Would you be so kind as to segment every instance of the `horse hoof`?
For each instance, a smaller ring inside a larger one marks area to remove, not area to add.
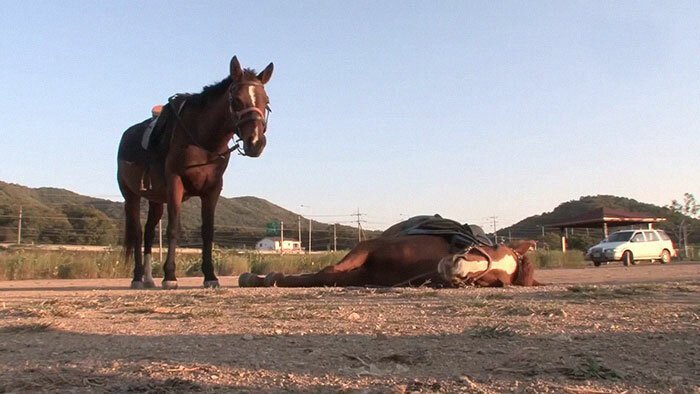
[[[176,280],[174,281],[163,280],[162,283],[162,288],[166,290],[174,290],[178,288],[178,283]]]
[[[251,287],[249,283],[250,279],[253,274],[247,272],[242,274],[241,274],[238,279],[238,286],[241,287]]]
[[[147,280],[143,281],[143,288],[150,289],[156,288],[156,285],[154,281],[152,280]]]
[[[280,273],[276,273],[272,272],[267,275],[264,280],[264,286],[267,287],[278,286],[278,282],[279,282],[284,278],[284,274]]]
[[[144,283],[141,281],[132,281],[131,284],[130,288],[133,289],[143,289],[144,287]]]
[[[205,280],[203,284],[203,287],[206,288],[219,288],[220,286],[219,281],[217,280],[208,280],[210,281]]]

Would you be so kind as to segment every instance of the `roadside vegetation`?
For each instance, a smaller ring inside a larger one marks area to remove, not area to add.
[[[34,250],[30,248],[11,248],[0,251],[0,280],[125,278],[130,277],[133,269],[133,262],[126,263],[121,250],[102,251]],[[238,275],[245,272],[252,272],[258,274],[266,274],[270,272],[282,272],[291,274],[315,272],[326,266],[337,263],[348,251],[307,254],[262,254],[254,252],[242,252],[230,249],[215,249],[213,256],[216,272],[223,276]],[[570,251],[564,254],[560,251],[537,251],[530,254],[536,268],[575,268],[585,266],[588,262],[584,261],[582,251]],[[177,254],[177,276],[201,276],[199,254],[183,254]],[[155,252],[153,270],[155,276],[162,275],[161,263]]]

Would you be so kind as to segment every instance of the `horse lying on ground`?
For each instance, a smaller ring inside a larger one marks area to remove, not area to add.
[[[482,237],[483,231],[475,226],[468,227],[446,219],[425,216],[413,218],[393,226],[378,238],[361,242],[338,263],[313,274],[287,275],[280,273],[271,273],[266,276],[245,273],[239,277],[239,287],[277,286],[282,287],[361,286],[399,287],[406,286],[457,287],[467,285],[490,287],[499,287],[512,285],[531,286],[540,285],[534,278],[534,268],[526,253],[535,247],[535,241],[522,241],[512,248],[504,245],[493,246]],[[431,225],[429,218],[439,219],[438,226]],[[410,222],[422,221],[421,225],[411,227]],[[446,227],[457,228],[457,233],[448,231]]]

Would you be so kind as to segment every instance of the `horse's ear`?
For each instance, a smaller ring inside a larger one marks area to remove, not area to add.
[[[532,262],[528,256],[523,256],[521,263],[519,267],[519,272],[517,273],[517,277],[514,283],[515,285],[528,286],[534,286],[541,285],[534,278],[534,266]]]
[[[536,242],[531,240],[524,240],[526,241],[522,241],[513,247],[513,250],[518,253],[518,254],[523,255],[529,251],[532,250],[536,250]]]
[[[230,66],[230,76],[232,80],[236,82],[240,82],[242,80],[243,72],[240,64],[236,56],[235,56],[231,59]]]
[[[272,62],[263,70],[263,71],[258,74],[257,79],[261,81],[265,85],[270,79],[271,78],[274,66]]]

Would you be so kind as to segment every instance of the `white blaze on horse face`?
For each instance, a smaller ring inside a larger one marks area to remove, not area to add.
[[[252,137],[250,141],[250,144],[254,146],[258,143],[259,139],[258,126],[256,122],[253,132]]]
[[[252,86],[248,86],[248,91],[251,101],[253,107],[257,106],[256,105],[256,99],[255,86],[250,85]],[[251,145],[255,145],[258,143],[259,137],[258,126],[256,122],[255,128],[253,131],[253,136],[250,142]]]
[[[488,267],[488,262],[485,260],[468,261],[460,258],[455,263],[452,271],[453,275],[463,278],[471,274],[485,271]],[[490,269],[493,270],[498,269],[504,271],[508,274],[513,274],[516,270],[517,266],[517,262],[513,256],[509,254],[507,254],[499,260],[493,260]]]
[[[256,106],[256,101],[255,86],[252,86],[252,85],[248,87],[248,92],[251,99],[251,102],[254,107]]]

